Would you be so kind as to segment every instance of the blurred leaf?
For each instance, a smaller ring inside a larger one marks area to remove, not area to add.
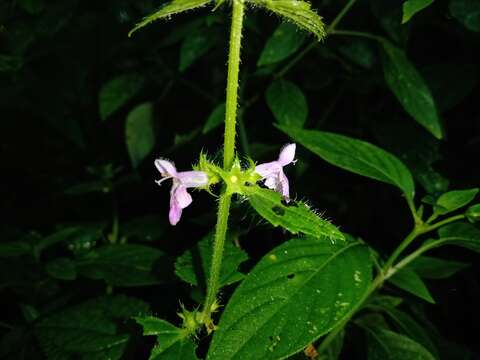
[[[75,280],[77,276],[76,268],[74,262],[67,258],[58,258],[46,264],[46,270],[48,274],[54,278],[62,280]]]
[[[421,345],[413,340],[405,336],[382,328],[374,327],[368,333],[368,359],[373,360],[435,360],[435,357],[426,349]]]
[[[294,83],[284,80],[277,80],[269,86],[266,92],[266,100],[269,107],[278,123],[282,125],[302,128],[306,121],[308,114],[308,106],[307,101],[301,89],[297,87]]]
[[[202,133],[205,134],[213,130],[222,124],[225,118],[226,106],[224,102],[219,104],[218,104],[210,114],[202,130]]]
[[[290,23],[281,23],[275,30],[266,43],[257,62],[257,66],[262,66],[277,63],[287,58],[298,50],[302,45],[305,38],[305,34],[299,31],[296,26]]]
[[[420,256],[413,261],[409,265],[415,272],[423,278],[432,279],[442,279],[447,278],[464,269],[470,266],[468,263],[446,260],[438,258],[426,256]]]
[[[208,52],[217,42],[217,33],[214,29],[210,28],[202,29],[200,31],[194,32],[188,35],[183,41],[180,50],[179,71],[183,72],[202,56]]]
[[[32,252],[31,246],[28,244],[24,242],[17,241],[15,242],[6,242],[0,243],[0,258],[4,258],[15,257],[24,255],[29,254]]]
[[[127,117],[126,122],[125,134],[127,147],[131,162],[133,167],[137,168],[140,164],[152,151],[155,145],[155,136],[153,118],[153,103],[144,103],[131,110]]]
[[[213,247],[213,232],[205,237],[192,248],[183,253],[175,262],[175,273],[183,280],[193,285],[199,285],[205,288],[207,277],[210,271],[211,262]],[[220,287],[231,284],[243,279],[244,275],[237,271],[238,266],[243,262],[248,259],[248,255],[243,251],[232,244],[231,238],[227,237],[225,245],[219,282]]]
[[[421,71],[422,75],[426,81],[432,93],[439,112],[444,112],[450,110],[462,102],[473,90],[478,82],[479,76],[478,66],[467,63],[441,63],[422,68]]]
[[[120,244],[118,245],[108,245],[90,251],[76,260],[77,272],[85,276],[97,280],[103,279],[107,284],[115,286],[143,286],[157,284],[165,280],[167,272],[170,268],[171,264],[164,254],[164,253],[157,249],[141,245],[131,244]]]
[[[278,1],[262,0],[247,0],[256,6],[265,8],[283,17],[287,20],[292,22],[297,26],[315,35],[319,41],[325,37],[326,33],[322,19],[316,12],[312,10],[310,4],[307,2],[299,0]]]
[[[387,150],[398,156],[407,166],[414,177],[428,193],[436,196],[446,191],[450,182],[434,168],[434,164],[441,159],[440,146],[440,141],[432,136],[417,124],[412,122],[406,123],[401,119],[392,118],[385,122],[382,114],[379,119],[373,123],[373,130],[378,138],[381,145]]]
[[[440,228],[438,232],[440,238],[437,240],[431,240],[427,242],[424,246],[430,248],[434,248],[445,245],[454,245],[464,247],[473,251],[480,252],[480,231],[474,226],[470,224],[466,223],[453,223]]]
[[[477,204],[470,206],[465,213],[466,218],[472,223],[478,222],[480,219],[480,204]]]
[[[153,348],[149,358],[149,360],[196,360],[198,359],[195,353],[195,346],[192,340],[189,338],[188,333],[185,329],[178,328],[166,321],[152,316],[146,317],[136,317],[135,319],[143,328],[143,333],[145,336],[152,335],[157,335],[157,345]]]
[[[370,69],[375,65],[376,59],[375,49],[370,42],[363,39],[352,39],[344,44],[340,45],[338,49],[341,54],[358,65],[364,67],[362,68]]]
[[[394,41],[399,44],[405,44],[408,38],[409,32],[409,25],[402,25],[403,10],[402,6],[405,0],[391,0],[387,1],[383,0],[368,0],[371,6],[372,12],[379,22],[381,26]]]
[[[402,25],[410,20],[412,16],[431,5],[433,2],[433,0],[408,0],[404,2],[403,6],[403,10]]]
[[[36,323],[35,328],[36,335],[44,352],[49,359],[105,359],[116,360],[121,358],[131,335],[118,325],[132,317],[149,312],[149,305],[138,299],[117,295],[97,298],[59,312]]]
[[[274,226],[280,226],[294,234],[302,233],[316,237],[325,237],[332,241],[345,239],[344,235],[333,225],[328,221],[323,219],[312,211],[305,203],[297,201],[291,201],[285,204],[283,198],[279,193],[255,186],[249,188],[246,194],[251,205],[257,212],[260,215]]]
[[[32,15],[36,15],[40,13],[45,7],[45,5],[44,0],[17,0],[18,5],[21,7],[30,14]]]
[[[387,280],[401,289],[406,291],[430,303],[434,304],[435,302],[423,281],[416,272],[407,268],[403,268],[398,271],[391,277]]]
[[[159,10],[152,14],[146,17],[140,22],[135,25],[135,26],[128,34],[129,37],[136,31],[154,21],[164,18],[167,20],[169,20],[171,16],[179,13],[185,11],[193,9],[204,6],[212,2],[211,0],[174,0],[162,6]]]
[[[440,140],[443,136],[442,124],[438,116],[436,106],[430,90],[423,79],[414,66],[408,59],[404,52],[386,40],[382,40],[381,44],[383,49],[383,65],[385,81],[405,110],[410,115],[421,125]]]
[[[0,54],[0,73],[15,72],[21,69],[23,65],[23,61],[22,58],[16,56],[12,56]]]
[[[277,127],[284,132],[296,142],[302,145],[329,163],[349,171],[371,178],[394,185],[401,189],[409,200],[413,199],[414,193],[414,183],[410,172],[407,168],[398,158],[378,147],[367,142],[337,134],[312,130],[305,130],[284,126]]]
[[[74,185],[69,187],[64,190],[64,193],[68,195],[82,195],[95,192],[100,192],[107,193],[111,190],[104,181],[90,181],[92,182],[79,183],[81,184]]]
[[[477,0],[450,0],[449,7],[450,13],[468,29],[475,32],[480,32],[480,2]]]
[[[328,357],[324,360],[338,360],[342,351],[343,345],[344,347],[345,330],[341,330],[335,337],[328,347],[327,348],[324,354]]]
[[[360,242],[339,242],[334,244],[324,238],[305,237],[291,240],[277,247],[264,256],[234,292],[221,317],[218,330],[214,334],[207,358],[208,360],[227,359],[283,359],[301,350],[321,336],[327,333],[349,316],[362,299],[371,281],[371,263],[369,250]]]
[[[393,296],[389,295],[378,294],[374,294],[368,301],[368,305],[392,308],[398,307],[403,301],[404,300],[400,297]]]
[[[143,87],[144,83],[144,78],[137,74],[122,74],[106,82],[102,87],[99,94],[99,108],[101,120],[106,120],[107,118],[118,110],[134,97],[139,94]]]
[[[472,202],[479,190],[477,187],[472,189],[464,190],[460,190],[450,191],[441,195],[436,201],[434,208],[434,212],[437,214],[442,215],[452,212],[461,208]]]
[[[148,215],[140,217],[134,218],[126,223],[122,224],[121,229],[121,234],[128,239],[134,239],[140,241],[147,241],[149,242],[153,241],[158,240],[162,237],[165,232],[165,227],[159,216],[160,215]]]

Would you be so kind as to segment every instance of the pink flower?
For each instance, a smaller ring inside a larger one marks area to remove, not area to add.
[[[163,159],[155,159],[155,165],[162,175],[162,179],[155,182],[159,185],[164,181],[171,178],[173,180],[170,192],[170,203],[169,220],[171,225],[176,225],[181,218],[182,210],[191,204],[192,200],[191,195],[187,192],[187,188],[204,186],[208,184],[208,178],[207,174],[201,171],[193,171],[177,172],[173,162]]]
[[[294,156],[295,156],[296,144],[294,143],[285,145],[281,150],[278,160],[256,166],[255,171],[262,176],[262,180],[265,180],[264,184],[269,188],[281,193],[288,201],[289,197],[289,182],[283,171],[283,167],[291,163],[295,163]]]

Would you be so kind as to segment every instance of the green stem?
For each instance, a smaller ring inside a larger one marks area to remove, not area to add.
[[[299,53],[278,72],[274,76],[275,79],[281,78],[283,76],[293,67],[306,55],[312,50],[316,47],[317,43],[313,42],[307,46]],[[337,15],[332,22],[327,28],[325,33],[329,34],[334,31],[335,28],[338,24],[348,12],[357,0],[349,0],[348,2]]]
[[[378,41],[383,41],[383,38],[370,33],[357,31],[343,30],[335,30],[330,32],[331,35],[337,35],[354,36],[367,38]]]
[[[384,273],[388,271],[391,267],[400,254],[421,234],[425,232],[425,231],[420,228],[416,226],[399,245],[394,251],[390,257],[387,260],[384,265],[383,270],[384,268]]]
[[[235,151],[236,124],[238,95],[238,77],[239,73],[241,41],[244,11],[244,5],[243,0],[233,0],[233,9],[228,60],[228,73],[227,78],[226,101],[225,131],[224,138],[224,170],[229,171],[234,161]],[[231,196],[224,187],[219,198],[218,210],[209,280],[207,284],[207,294],[205,300],[203,311],[203,320],[206,326],[210,328],[211,320],[212,306],[216,301],[217,294],[220,288],[219,282],[224,246],[228,225],[228,219],[230,210]]]
[[[428,231],[428,232],[436,229],[440,227],[455,221],[461,220],[465,219],[465,215],[461,214],[460,215],[456,215],[446,219],[440,221],[427,227],[426,226],[426,231]]]
[[[233,163],[235,151],[236,126],[236,120],[238,97],[238,82],[240,59],[241,40],[243,23],[244,7],[243,0],[233,0],[233,11],[230,38],[230,45],[228,59],[228,72],[227,79],[226,102],[225,132],[224,135],[224,155],[223,164],[225,170],[229,170]]]
[[[215,232],[214,244],[208,285],[207,293],[204,306],[203,314],[205,323],[209,322],[212,311],[212,306],[216,300],[217,293],[219,289],[219,279],[222,261],[224,245],[228,226],[228,222],[231,200],[231,195],[224,192],[220,196],[217,217],[217,222]]]

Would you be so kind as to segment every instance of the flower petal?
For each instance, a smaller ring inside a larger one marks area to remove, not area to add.
[[[182,185],[188,188],[189,187],[195,187],[204,186],[208,184],[208,177],[206,173],[202,171],[187,171],[183,172],[178,172],[177,174],[177,178],[181,181]]]
[[[274,162],[264,163],[256,166],[255,168],[255,172],[256,172],[264,178],[269,177],[278,173],[278,172],[281,168],[281,165],[276,161],[272,161]]]
[[[157,168],[163,177],[176,177],[177,175],[177,171],[173,162],[170,161],[165,159],[156,159],[154,163]]]
[[[271,189],[276,190],[278,186],[277,185],[278,181],[277,180],[277,176],[270,176],[268,177],[267,177],[264,183],[265,186]]]
[[[187,192],[186,187],[182,185],[175,184],[172,186],[171,193],[171,199],[173,198],[177,205],[182,209],[186,208],[188,206],[192,203],[192,199],[191,195]]]
[[[182,210],[175,201],[171,201],[170,204],[169,216],[169,220],[170,224],[174,226],[175,225],[179,222],[180,218],[181,218]]]
[[[278,162],[281,166],[285,166],[293,162],[294,160],[296,148],[296,143],[291,143],[293,144],[288,144],[283,147],[280,152],[279,159],[278,157]]]
[[[283,195],[285,199],[289,200],[289,183],[288,179],[282,170],[279,174],[277,187],[277,191]]]

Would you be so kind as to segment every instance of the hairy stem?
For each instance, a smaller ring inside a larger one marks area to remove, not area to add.
[[[217,216],[217,222],[215,232],[213,252],[210,271],[210,276],[207,285],[207,292],[203,312],[205,322],[209,322],[212,310],[212,306],[215,302],[218,290],[219,290],[219,279],[222,261],[224,245],[228,226],[228,222],[231,200],[231,196],[225,192],[223,192],[219,199],[219,204]]]
[[[228,73],[227,78],[226,101],[225,134],[224,132],[224,155],[223,164],[225,170],[229,170],[233,163],[235,150],[236,127],[235,129],[237,111],[238,95],[240,55],[241,42],[243,22],[244,8],[243,0],[233,0],[233,11],[230,38],[230,45],[228,59]]]
[[[244,7],[243,0],[233,0],[233,10],[230,39],[228,61],[228,69],[226,95],[226,109],[224,143],[224,159],[223,164],[226,171],[230,170],[234,160],[235,152],[236,124],[238,96],[238,86],[242,29],[243,25]],[[211,324],[212,305],[214,305],[220,287],[219,282],[220,273],[222,262],[224,245],[228,226],[228,219],[230,210],[231,196],[225,187],[220,196],[219,201],[214,241],[212,258],[206,297],[203,312],[203,319],[208,328]]]

